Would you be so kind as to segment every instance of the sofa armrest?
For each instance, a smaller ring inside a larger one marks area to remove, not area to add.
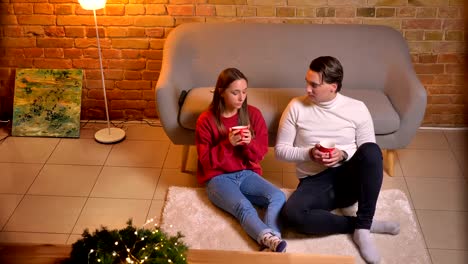
[[[161,70],[160,75],[155,88],[157,106],[156,110],[164,130],[174,144],[193,144],[194,138],[187,139],[187,130],[181,127],[178,123],[179,104],[178,104],[180,95],[184,90],[187,91],[191,89],[193,85],[192,76],[192,70],[190,67],[190,51],[179,45],[184,42],[179,39],[181,34],[170,34],[165,43]]]
[[[425,89],[419,80],[410,62],[405,65],[400,64],[395,64],[389,69],[384,91],[393,105],[400,118],[400,127],[394,134],[394,144],[392,144],[392,149],[398,149],[407,146],[416,133],[423,119],[427,102],[427,94]]]

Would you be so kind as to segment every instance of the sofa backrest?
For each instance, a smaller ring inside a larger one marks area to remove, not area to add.
[[[411,64],[407,44],[399,32],[389,27],[373,25],[327,25],[267,24],[242,24],[195,23],[181,25],[168,36],[166,46],[170,46],[172,50],[166,52],[164,56],[172,56],[171,61],[177,65],[171,65],[182,75],[191,79],[191,87],[179,87],[182,91],[197,87],[214,86],[217,76],[226,67],[237,67],[249,78],[249,87],[292,88],[305,87],[305,74],[312,59],[320,56],[329,55],[338,58],[344,66],[344,73],[343,89],[383,89],[383,85],[388,78],[388,68],[395,64],[407,67]]]

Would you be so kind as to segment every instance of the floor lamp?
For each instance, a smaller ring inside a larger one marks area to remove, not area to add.
[[[96,10],[104,8],[107,0],[79,0],[81,7],[85,10],[92,10],[93,12],[96,32],[98,50],[100,67],[102,84],[105,106],[107,122],[107,128],[101,129],[95,133],[95,140],[101,143],[115,143],[120,141],[125,138],[125,131],[119,128],[111,127],[110,126],[109,114],[107,100],[102,61],[100,42],[97,21],[96,14]]]

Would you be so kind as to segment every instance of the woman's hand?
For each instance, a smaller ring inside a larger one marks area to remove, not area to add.
[[[250,144],[250,143],[252,139],[252,135],[250,129],[250,125],[248,125],[246,129],[234,129],[230,128],[228,137],[230,142],[233,146],[246,145]]]
[[[331,153],[327,152],[322,152],[318,150],[319,144],[316,144],[314,147],[309,150],[309,155],[312,160],[327,167],[331,167],[335,165],[343,160],[343,153],[340,149],[336,148],[335,147]]]

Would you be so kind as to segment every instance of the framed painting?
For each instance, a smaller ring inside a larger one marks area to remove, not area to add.
[[[83,73],[81,69],[18,69],[16,72],[13,108],[12,136],[19,136],[58,137],[79,137],[80,131],[80,123],[81,101]]]

